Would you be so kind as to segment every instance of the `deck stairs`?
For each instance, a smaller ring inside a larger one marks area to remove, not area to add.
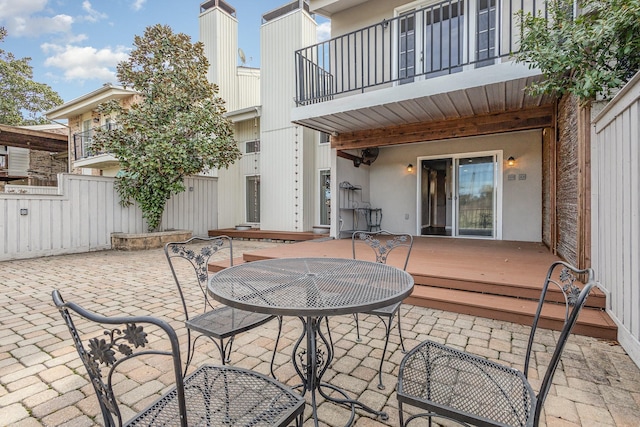
[[[489,253],[482,248],[485,243],[470,242],[466,245],[443,238],[443,244],[434,246],[415,245],[407,271],[413,276],[416,285],[412,294],[404,302],[409,304],[521,324],[530,325],[534,316],[547,268],[557,258],[535,246],[529,246],[520,243],[513,252],[504,252],[510,249],[507,244],[493,241],[493,250]],[[234,264],[270,258],[312,256],[351,257],[350,243],[343,240],[324,241],[309,241],[246,253],[234,260]],[[587,301],[573,332],[579,334],[613,341],[617,339],[617,326],[605,311],[606,297],[600,289],[596,289]],[[540,327],[556,330],[561,330],[564,319],[564,304],[547,304],[541,318]],[[551,287],[548,296],[549,301],[561,302],[563,297],[559,289]],[[209,267],[210,271],[218,271],[228,264],[212,263]]]

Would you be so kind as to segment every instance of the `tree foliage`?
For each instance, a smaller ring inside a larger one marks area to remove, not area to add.
[[[130,205],[134,199],[139,205],[150,231],[158,230],[166,202],[172,195],[184,191],[184,177],[211,168],[227,167],[240,157],[240,152],[233,138],[230,122],[224,118],[224,101],[217,96],[218,88],[206,80],[208,63],[201,43],[192,44],[189,36],[181,33],[174,34],[169,26],[156,25],[145,29],[144,35],[134,37],[134,47],[128,60],[117,65],[117,77],[123,86],[132,88],[140,93],[140,101],[126,109],[115,100],[101,105],[99,111],[112,117],[117,124],[113,129],[98,132],[94,139],[97,148],[114,154],[119,160],[121,170],[115,183],[123,205]]]
[[[47,123],[42,113],[64,102],[50,86],[33,81],[33,71],[30,65],[31,58],[27,57],[18,59],[11,53],[0,49],[0,123],[8,125],[30,125]],[[3,42],[7,34],[5,27],[0,27],[0,42]]]
[[[532,68],[539,68],[545,77],[544,81],[530,85],[530,90],[535,94],[554,93],[560,96],[567,93],[577,96],[583,104],[599,97],[607,99],[640,69],[640,0],[578,0],[579,15],[573,19],[574,0],[548,0],[549,13],[547,17],[540,14],[519,14],[524,33],[522,38],[520,51],[515,55],[517,61],[526,63]]]

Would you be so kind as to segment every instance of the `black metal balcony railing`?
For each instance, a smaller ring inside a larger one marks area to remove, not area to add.
[[[515,14],[520,10],[548,15],[545,0],[447,0],[440,3],[405,13],[393,18],[296,51],[295,55],[297,92],[295,101],[298,106],[327,101],[339,95],[357,91],[362,92],[384,85],[409,83],[421,79],[430,78],[462,71],[468,67],[476,68],[494,64],[500,58],[507,57],[518,50],[521,31],[521,25]]]
[[[74,151],[74,159],[77,161],[105,153],[94,148],[92,142],[97,128],[93,128],[86,131],[76,133],[73,135]],[[108,123],[100,127],[101,129],[108,130],[115,129],[117,125],[116,123]]]

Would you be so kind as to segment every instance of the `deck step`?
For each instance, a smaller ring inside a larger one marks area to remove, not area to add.
[[[537,306],[538,301],[501,295],[495,295],[429,286],[420,285],[415,287],[411,296],[404,301],[414,305],[476,316],[517,323],[531,326]],[[617,336],[617,326],[603,310],[586,306],[581,312],[573,333],[611,340],[615,340]],[[559,304],[547,304],[541,316],[540,327],[556,330],[562,329],[564,319],[564,306]]]
[[[477,293],[533,300],[537,302],[540,298],[541,290],[540,283],[522,280],[518,281],[518,278],[508,279],[503,280],[499,283],[480,280],[474,280],[459,278],[430,276],[425,274],[418,274],[412,273],[416,285],[423,285],[436,288],[450,289],[469,292],[473,294]],[[587,301],[585,306],[604,310],[606,307],[606,294],[596,287]],[[563,294],[557,286],[550,286],[546,297],[547,301],[564,302],[564,298]]]
[[[208,267],[208,271],[211,272],[218,272],[225,269],[225,268],[229,267],[229,261],[227,260],[224,260],[220,261],[213,261],[209,262]],[[242,264],[246,262],[243,257],[234,257],[233,262],[233,266],[237,265]]]

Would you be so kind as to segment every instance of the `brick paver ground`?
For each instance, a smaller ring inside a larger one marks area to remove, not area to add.
[[[51,291],[58,287],[66,300],[77,302],[86,308],[107,315],[155,315],[169,320],[184,341],[185,335],[180,316],[178,297],[162,249],[135,252],[109,251],[4,262],[0,264],[0,426],[94,426],[102,423],[97,402],[67,331],[51,299]],[[640,371],[618,344],[575,335],[570,340],[547,401],[542,424],[548,426],[640,426]],[[355,343],[355,326],[350,315],[330,319],[336,345],[336,359],[324,378],[356,395],[368,405],[388,411],[389,421],[382,422],[358,412],[355,425],[360,426],[398,425],[395,385],[398,365],[402,357],[396,332],[391,337],[389,363],[384,364],[386,390],[377,389],[376,369],[383,344],[382,328],[375,317],[362,318],[363,343]],[[428,338],[521,368],[528,328],[520,325],[412,306],[404,305],[402,309],[405,344],[409,348]],[[168,365],[138,364],[117,379],[122,398],[131,408],[125,411],[125,417],[144,407],[169,384]],[[232,364],[268,373],[272,345],[277,332],[277,322],[273,320],[260,329],[239,335],[234,346]],[[292,385],[298,382],[290,361],[291,349],[301,330],[299,319],[285,319],[284,334],[278,349],[276,374],[281,381]],[[318,411],[323,426],[342,426],[349,411],[329,403],[321,403]],[[220,362],[215,346],[204,341],[199,345],[195,363]],[[234,257],[244,250],[269,247],[279,243],[247,241],[235,241]],[[544,343],[552,332],[544,330],[536,349],[536,360],[549,360]],[[534,370],[530,376],[539,377]]]

